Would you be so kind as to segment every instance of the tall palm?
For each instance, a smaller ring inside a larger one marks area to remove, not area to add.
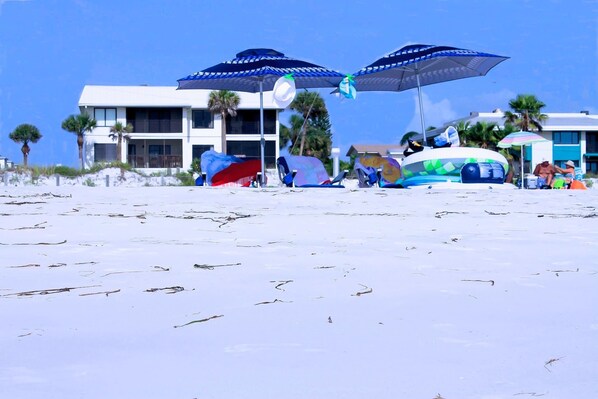
[[[539,100],[533,95],[519,95],[508,103],[512,111],[505,111],[504,117],[507,123],[513,124],[518,127],[523,131],[542,131],[542,124],[548,117],[540,111],[545,107],[545,104]]]
[[[508,160],[509,170],[505,180],[507,183],[511,183],[513,179],[514,175],[514,160],[520,158],[520,151],[515,151],[512,147],[505,149],[499,149],[499,152]],[[514,125],[507,123],[501,128],[497,131],[497,139],[502,140],[506,136],[511,133],[518,130]]]
[[[130,139],[129,133],[133,132],[133,125],[129,123],[125,126],[120,122],[116,122],[110,129],[109,137],[113,140],[117,140],[117,161],[122,163],[122,145],[123,141],[126,141]]]
[[[226,90],[220,90],[218,91],[213,91],[209,93],[208,107],[211,112],[220,114],[222,119],[221,130],[221,137],[222,153],[226,154],[227,151],[226,146],[226,118],[229,114],[232,118],[237,115],[237,109],[240,103],[240,98],[238,94],[234,92]]]
[[[499,139],[497,134],[498,130],[497,124],[484,121],[480,121],[466,130],[464,136],[467,146],[478,147],[485,149],[495,149]]]
[[[62,129],[77,135],[77,141],[79,154],[79,158],[81,163],[81,168],[83,171],[84,167],[83,153],[84,135],[85,133],[90,132],[96,127],[97,121],[88,114],[86,113],[82,113],[78,115],[71,115],[66,119],[62,123]]]
[[[298,93],[293,101],[290,105],[290,109],[294,110],[303,116],[304,124],[301,133],[301,142],[299,151],[299,155],[302,155],[305,147],[305,142],[308,129],[308,124],[316,118],[324,114],[328,113],[325,103],[322,97],[316,92],[303,91],[303,92]]]
[[[40,132],[36,126],[29,124],[20,124],[14,131],[9,134],[10,139],[17,143],[23,143],[21,150],[23,154],[23,164],[26,169],[28,162],[28,157],[30,150],[29,143],[35,143],[43,137]]]

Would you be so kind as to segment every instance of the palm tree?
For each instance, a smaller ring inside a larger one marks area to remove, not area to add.
[[[509,170],[506,177],[506,182],[511,183],[513,179],[514,175],[514,161],[516,158],[520,158],[520,151],[515,151],[512,147],[507,149],[500,149],[499,152],[508,160]],[[515,126],[507,123],[501,129],[500,126],[496,137],[500,140],[509,134],[517,130]]]
[[[547,119],[547,115],[541,113],[541,109],[546,105],[537,99],[534,95],[519,95],[508,103],[512,111],[505,111],[504,115],[505,121],[518,127],[523,131],[542,131],[542,122]]]
[[[497,124],[484,121],[479,121],[474,125],[469,127],[463,134],[464,140],[467,144],[467,146],[474,147],[479,147],[485,149],[495,149],[499,139],[497,134],[498,130]]]
[[[79,158],[81,162],[81,169],[84,169],[83,151],[84,137],[85,132],[90,132],[97,126],[97,121],[88,114],[86,113],[82,113],[78,115],[71,115],[66,119],[62,123],[62,129],[77,135],[77,141],[79,153]]]
[[[28,156],[30,151],[29,142],[36,143],[42,136],[39,130],[36,126],[29,124],[20,124],[14,131],[9,134],[10,139],[17,143],[23,143],[21,150],[23,154],[23,164],[26,169],[27,166]]]
[[[517,95],[517,97],[509,102],[509,105],[512,111],[505,111],[504,115],[505,123],[505,130],[515,131],[513,127],[517,127],[520,131],[543,131],[542,124],[548,117],[540,111],[546,105],[533,95]],[[510,153],[514,157],[521,158],[520,154]],[[520,165],[523,165],[525,159],[519,159]]]
[[[332,140],[331,125],[328,113],[326,112],[314,117],[311,121],[306,132],[305,143],[305,153],[308,155],[313,156],[319,159],[325,164],[331,154]]]
[[[232,117],[237,116],[237,109],[240,103],[240,98],[238,94],[234,92],[226,90],[221,90],[217,91],[213,91],[209,93],[208,107],[211,112],[220,114],[222,119],[221,132],[222,153],[226,155],[226,118],[228,114]]]
[[[460,122],[456,124],[455,129],[456,129],[460,139],[461,143],[465,146],[467,145],[467,131],[469,130],[470,126],[470,122],[468,121],[458,121]]]
[[[328,114],[323,98],[316,92],[303,91],[298,94],[290,105],[290,109],[294,110],[303,116],[304,122],[301,133],[301,142],[299,151],[299,155],[303,155],[308,128],[308,124],[324,114]]]
[[[123,140],[127,141],[131,137],[126,133],[131,133],[133,130],[133,125],[129,123],[125,126],[120,122],[116,122],[110,129],[109,137],[113,140],[117,140],[117,161],[122,163],[122,144]]]

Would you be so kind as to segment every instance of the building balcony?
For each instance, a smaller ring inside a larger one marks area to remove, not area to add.
[[[147,157],[133,155],[129,155],[127,159],[128,163],[134,168],[182,168],[182,155],[151,155]]]

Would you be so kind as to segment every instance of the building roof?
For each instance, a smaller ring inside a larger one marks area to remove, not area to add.
[[[358,155],[363,155],[367,154],[385,156],[396,153],[402,153],[406,147],[401,145],[395,144],[388,145],[378,144],[353,144],[350,148],[345,156]]]
[[[575,113],[545,113],[548,118],[542,123],[543,131],[549,132],[558,131],[598,131],[598,115],[593,115],[585,112]],[[425,133],[428,138],[433,137],[443,132],[449,126],[455,126],[461,122],[469,122],[471,126],[479,122],[495,123],[499,126],[504,126],[504,112],[498,108],[496,111],[486,113],[476,112],[471,112],[469,116],[447,122],[441,127]],[[420,139],[421,135],[414,137]]]
[[[211,90],[177,90],[177,86],[111,86],[85,85],[79,100],[79,107],[181,107],[206,108]],[[260,109],[259,93],[251,93],[237,92],[240,98],[239,109]],[[263,92],[264,109],[276,109],[272,101],[272,92]]]

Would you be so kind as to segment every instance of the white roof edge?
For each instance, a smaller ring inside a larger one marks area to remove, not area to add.
[[[78,107],[161,107],[206,108],[208,102],[209,94],[214,90],[178,90],[178,86],[121,86],[99,85],[84,85],[78,103]],[[253,93],[237,92],[241,100],[238,109],[259,109],[259,93]],[[272,92],[264,92],[264,109],[279,109],[272,103]]]

